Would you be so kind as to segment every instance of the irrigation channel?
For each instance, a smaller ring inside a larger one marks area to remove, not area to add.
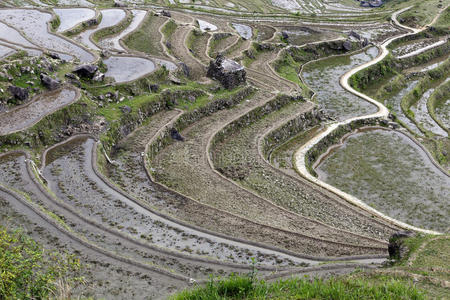
[[[318,158],[319,164],[315,164],[316,170],[320,173],[318,178],[312,175],[307,168],[306,162],[309,151],[316,145],[339,128],[353,123],[357,121],[388,117],[388,110],[384,105],[350,87],[347,81],[351,76],[361,70],[379,62],[387,56],[389,52],[386,47],[395,40],[409,35],[416,34],[426,28],[416,29],[406,27],[398,23],[397,15],[411,8],[406,8],[392,14],[393,23],[411,31],[405,34],[389,39],[379,46],[381,53],[375,58],[349,71],[340,77],[340,85],[350,93],[379,107],[377,112],[359,116],[340,114],[345,116],[337,119],[340,121],[329,124],[326,129],[302,146],[295,154],[295,167],[300,174],[315,183],[341,196],[356,205],[379,216],[384,219],[406,229],[410,229],[427,233],[436,234],[440,230],[448,228],[448,222],[438,216],[442,214],[449,215],[445,203],[449,195],[449,175],[433,161],[431,155],[408,135],[395,132],[389,133],[382,131],[363,131],[347,138],[342,147],[329,154],[329,149],[323,157]],[[406,190],[413,192],[423,191],[418,198],[412,197]],[[380,144],[372,142],[375,136],[384,142]],[[408,158],[420,164],[405,166],[410,162]],[[328,98],[323,99],[326,109],[328,104]],[[325,96],[319,92],[316,96],[320,99]],[[366,113],[361,108],[358,113]],[[430,190],[430,185],[436,188]],[[398,199],[394,204],[392,199]],[[402,168],[407,167],[408,171]]]

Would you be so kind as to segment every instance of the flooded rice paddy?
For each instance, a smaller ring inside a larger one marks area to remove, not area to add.
[[[35,124],[45,116],[77,100],[77,93],[75,89],[71,88],[62,88],[62,89],[52,92],[41,94],[37,96],[30,102],[22,106],[17,107],[10,111],[0,114],[0,135],[4,135],[26,129],[27,128]]]
[[[120,56],[112,56],[104,61],[108,69],[104,76],[115,78],[114,79],[117,83],[131,81],[154,71],[155,69],[155,64],[151,60],[143,58],[138,57]]]
[[[126,14],[124,10],[120,9],[106,9],[101,11],[102,17],[100,24],[96,28],[87,30],[78,35],[75,39],[83,44],[89,48],[95,50],[100,50],[90,39],[91,35],[97,31],[101,29],[117,25],[119,23],[125,18]]]
[[[15,29],[1,22],[0,23],[0,38],[10,43],[24,46],[29,47],[37,47],[34,45],[25,38]]]
[[[232,23],[232,26],[242,38],[247,40],[252,38],[253,34],[252,28],[250,26],[242,24],[234,23]]]
[[[3,45],[0,45],[0,59],[3,58],[4,58],[10,55],[15,53],[16,51],[13,49]]]
[[[50,189],[61,199],[66,203],[76,208],[79,212],[87,217],[107,226],[118,229],[135,238],[144,240],[164,248],[222,260],[240,263],[249,263],[252,256],[256,255],[259,263],[263,264],[292,265],[296,263],[282,254],[276,255],[271,251],[264,253],[251,246],[243,248],[236,242],[232,242],[203,233],[199,233],[194,230],[164,219],[154,214],[133,200],[112,189],[96,175],[92,168],[92,153],[95,143],[93,139],[79,138],[52,150],[47,154],[46,165],[43,171],[45,177],[49,182]],[[298,259],[297,263],[311,262],[308,260]]]
[[[133,19],[129,26],[119,34],[116,36],[102,40],[99,44],[104,48],[117,51],[125,51],[125,49],[121,46],[119,41],[124,37],[136,29],[141,23],[144,19],[147,13],[147,11],[143,10],[132,10],[131,12],[133,16]]]
[[[59,17],[61,22],[56,32],[61,32],[65,31],[74,27],[80,23],[88,20],[95,17],[95,11],[91,9],[83,8],[71,8],[67,9],[54,9],[54,11]]]
[[[419,80],[415,80],[407,83],[407,85],[403,88],[396,94],[386,100],[385,104],[396,116],[402,123],[406,125],[408,129],[409,129],[415,133],[420,135],[422,134],[415,124],[415,123],[410,120],[403,112],[401,106],[401,101],[403,97],[407,94],[415,87]]]
[[[376,130],[371,130],[354,134],[347,138],[343,145],[332,151],[315,169],[320,179],[344,191],[357,197],[387,215],[415,226],[442,231],[448,231],[450,227],[448,199],[450,199],[450,177],[435,166],[424,151],[408,137],[396,131]]]
[[[427,104],[428,99],[432,95],[435,90],[433,87],[425,92],[419,100],[415,105],[410,108],[414,112],[415,119],[418,123],[422,124],[426,130],[430,131],[434,134],[446,137],[448,136],[447,132],[440,127],[432,118],[428,111]]]
[[[82,62],[85,63],[92,62],[95,58],[91,53],[80,47],[68,41],[63,38],[48,32],[48,27],[47,23],[52,19],[52,14],[43,12],[37,10],[15,9],[6,9],[4,10],[0,10],[0,20],[21,31],[34,44],[45,49],[73,54],[75,56]]]
[[[339,83],[339,78],[351,69],[374,59],[378,54],[378,50],[375,46],[358,53],[344,56],[333,57],[310,63],[303,68],[302,75],[306,84],[316,92],[315,101],[320,105],[331,115],[339,121],[358,116],[376,112],[378,108],[368,102],[346,91]]]

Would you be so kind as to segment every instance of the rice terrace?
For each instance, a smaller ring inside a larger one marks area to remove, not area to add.
[[[450,0],[0,0],[0,299],[450,299]]]

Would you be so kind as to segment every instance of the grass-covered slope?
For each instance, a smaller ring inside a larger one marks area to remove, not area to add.
[[[307,276],[293,277],[272,282],[259,279],[255,272],[250,273],[246,276],[239,276],[233,275],[227,278],[211,279],[205,286],[197,286],[174,295],[170,299],[174,300],[229,299],[360,299],[446,299],[450,269],[450,237],[448,235],[438,237],[422,236],[406,239],[402,244],[408,248],[406,255],[392,266],[370,271],[356,271],[350,275],[336,276],[326,279],[312,279]]]

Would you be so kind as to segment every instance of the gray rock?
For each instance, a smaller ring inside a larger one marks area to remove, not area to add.
[[[289,35],[286,31],[282,31],[281,34],[283,39],[287,41],[289,39]]]
[[[51,58],[54,59],[61,60],[61,58],[59,54],[54,52],[51,52],[47,55]]]
[[[358,40],[362,39],[361,38],[361,36],[359,34],[352,30],[349,34],[349,37],[353,37]]]
[[[221,55],[218,55],[215,61],[211,61],[208,69],[207,76],[213,79],[217,80],[227,89],[232,89],[246,82],[246,72],[243,66],[236,62],[230,59],[227,59]]]
[[[86,64],[87,65],[82,65],[77,67],[73,70],[73,74],[74,73],[81,77],[88,78],[92,79],[95,75],[96,71],[97,73],[98,68],[96,65],[92,65]]]
[[[108,58],[112,55],[110,51],[108,50],[102,50],[101,55],[101,57],[106,58]]]
[[[75,80],[79,80],[79,77],[72,73],[69,73],[65,74],[65,77],[71,79]]]
[[[127,4],[120,1],[115,0],[114,3],[114,7],[126,7],[127,5]]]
[[[60,84],[60,81],[52,78],[49,76],[45,74],[41,74],[40,77],[42,84],[47,88],[51,90],[55,90],[55,89],[59,88]]]
[[[174,128],[172,128],[170,134],[172,138],[173,139],[179,141],[184,141],[184,137],[182,137],[180,133]]]
[[[100,72],[97,72],[93,78],[93,81],[98,82],[102,82],[104,80],[105,76],[105,74]]]
[[[131,107],[130,107],[126,105],[122,106],[120,106],[121,111],[126,114],[132,113],[130,112],[132,111]]]
[[[164,10],[163,9],[161,13],[162,15],[163,16],[171,18],[171,14],[170,11]]]
[[[185,76],[188,77],[190,76],[190,69],[185,63],[181,62],[179,65]]]
[[[8,89],[14,98],[22,101],[27,100],[29,96],[29,92],[27,89],[15,86],[9,86]]]
[[[92,19],[88,20],[84,23],[89,27],[93,26],[98,25],[98,23],[97,19],[93,18],[95,19]]]
[[[347,42],[346,40],[343,44],[343,48],[347,51],[353,50],[352,49],[352,44],[351,42],[347,40]]]

